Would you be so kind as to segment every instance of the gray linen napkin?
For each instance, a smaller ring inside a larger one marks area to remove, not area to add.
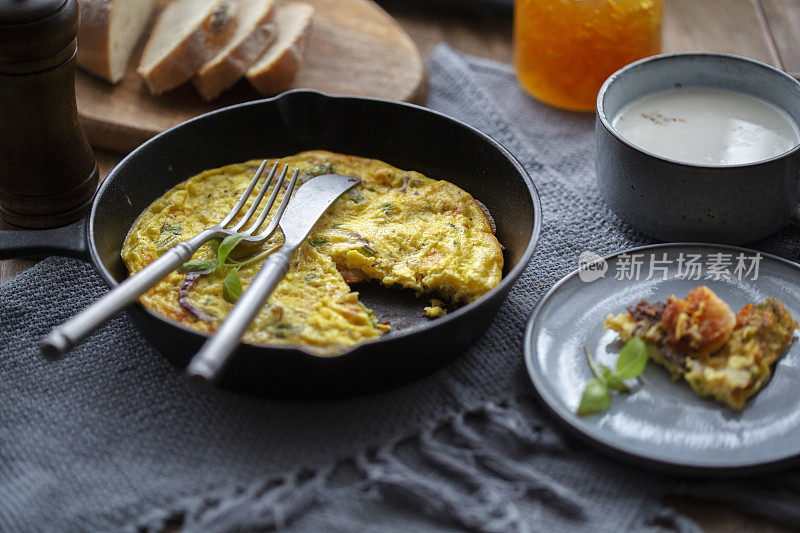
[[[498,139],[523,161],[539,187],[544,207],[544,232],[533,260],[513,289],[488,333],[457,361],[429,377],[392,391],[360,398],[323,402],[275,401],[216,391],[195,392],[143,339],[126,315],[115,319],[57,364],[47,364],[36,355],[37,340],[52,326],[73,314],[105,290],[89,264],[53,257],[0,287],[0,531],[107,530],[160,530],[177,520],[188,531],[226,531],[288,527],[297,530],[428,531],[470,529],[484,531],[576,530],[609,531],[671,527],[680,531],[696,530],[695,524],[660,504],[665,494],[685,494],[724,500],[789,524],[800,524],[800,477],[798,470],[730,482],[688,481],[626,467],[564,438],[536,404],[523,367],[521,341],[526,320],[539,298],[561,277],[575,268],[578,254],[587,248],[603,254],[648,241],[619,222],[605,207],[595,188],[592,167],[592,116],[555,111],[533,101],[520,90],[507,66],[466,58],[441,45],[431,57],[429,106],[464,120]],[[798,231],[791,227],[758,247],[796,260]]]

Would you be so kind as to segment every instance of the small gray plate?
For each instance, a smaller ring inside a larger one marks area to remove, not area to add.
[[[665,368],[650,361],[630,394],[614,394],[610,409],[604,414],[581,418],[575,414],[584,386],[592,375],[582,349],[585,344],[598,361],[614,367],[620,346],[617,334],[602,327],[608,313],[618,314],[641,299],[664,301],[672,294],[683,298],[691,288],[705,283],[737,312],[746,303],[763,301],[768,295],[780,299],[795,318],[800,318],[800,265],[766,254],[738,247],[700,244],[662,244],[628,250],[604,259],[607,269],[602,277],[586,282],[599,274],[576,271],[564,278],[552,288],[536,308],[527,327],[524,349],[528,372],[544,405],[573,433],[617,457],[678,473],[732,474],[758,471],[796,462],[800,457],[800,345],[795,338],[774,368],[772,378],[740,413],[722,404],[698,397],[684,381],[673,382]],[[603,261],[596,262],[594,272],[601,273]],[[638,279],[632,266],[640,264]]]

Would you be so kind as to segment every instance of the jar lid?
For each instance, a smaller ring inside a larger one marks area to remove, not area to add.
[[[70,46],[77,36],[79,20],[79,12],[77,0],[0,0],[0,62],[11,63],[38,61],[55,56]]]

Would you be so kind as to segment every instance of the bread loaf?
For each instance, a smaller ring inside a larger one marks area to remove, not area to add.
[[[300,2],[292,2],[278,7],[276,14],[278,33],[277,39],[247,72],[246,76],[253,87],[259,92],[265,95],[273,95],[288,89],[300,68],[308,42],[314,10],[311,5]]]
[[[225,44],[232,35],[236,26],[236,0],[174,0],[164,8],[157,21],[144,50],[140,64],[137,71],[151,92],[157,94],[173,89],[192,78],[204,64],[208,62]]]
[[[118,83],[125,75],[132,53],[145,29],[154,9],[154,0],[79,0],[81,16],[78,38],[78,53],[77,60],[80,67],[113,83]]]
[[[210,61],[203,65],[193,79],[194,86],[205,100],[212,100],[242,77],[248,69],[263,53],[275,38],[276,30],[274,20],[274,0],[238,0],[236,30],[228,42]]]

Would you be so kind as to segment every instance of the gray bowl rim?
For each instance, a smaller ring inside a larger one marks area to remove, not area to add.
[[[637,146],[626,139],[612,126],[604,107],[606,93],[612,85],[619,82],[619,78],[628,71],[641,66],[664,61],[674,61],[687,57],[707,57],[725,61],[731,60],[749,63],[762,68],[774,75],[784,77],[795,85],[800,97],[800,81],[784,71],[766,63],[754,59],[732,54],[711,52],[675,52],[650,56],[629,64],[618,70],[606,79],[598,93],[596,108],[596,116],[605,129],[609,132],[619,141],[642,154],[665,163],[681,167],[714,171],[724,171],[730,169],[739,169],[754,168],[789,157],[800,150],[800,142],[789,150],[773,157],[752,162],[728,165],[708,165],[689,163],[670,158],[653,153]],[[796,125],[800,128],[800,124]]]
[[[562,427],[571,435],[611,457],[634,465],[678,475],[718,477],[728,477],[768,472],[795,465],[800,461],[800,451],[786,456],[755,463],[742,462],[711,466],[694,463],[667,460],[652,454],[641,454],[630,451],[616,441],[587,433],[580,427],[572,423],[573,413],[567,409],[543,387],[539,386],[543,378],[533,367],[532,363],[535,353],[533,346],[533,329],[538,316],[551,297],[565,284],[581,272],[579,267],[564,276],[550,289],[536,306],[528,321],[523,339],[523,354],[526,370],[535,390],[535,398],[555,420]],[[735,252],[759,252],[761,256],[784,264],[800,272],[800,264],[772,254],[739,246],[699,242],[671,242],[632,247],[609,254],[602,258],[606,261],[622,254],[637,252],[660,248],[705,247],[725,249]]]

